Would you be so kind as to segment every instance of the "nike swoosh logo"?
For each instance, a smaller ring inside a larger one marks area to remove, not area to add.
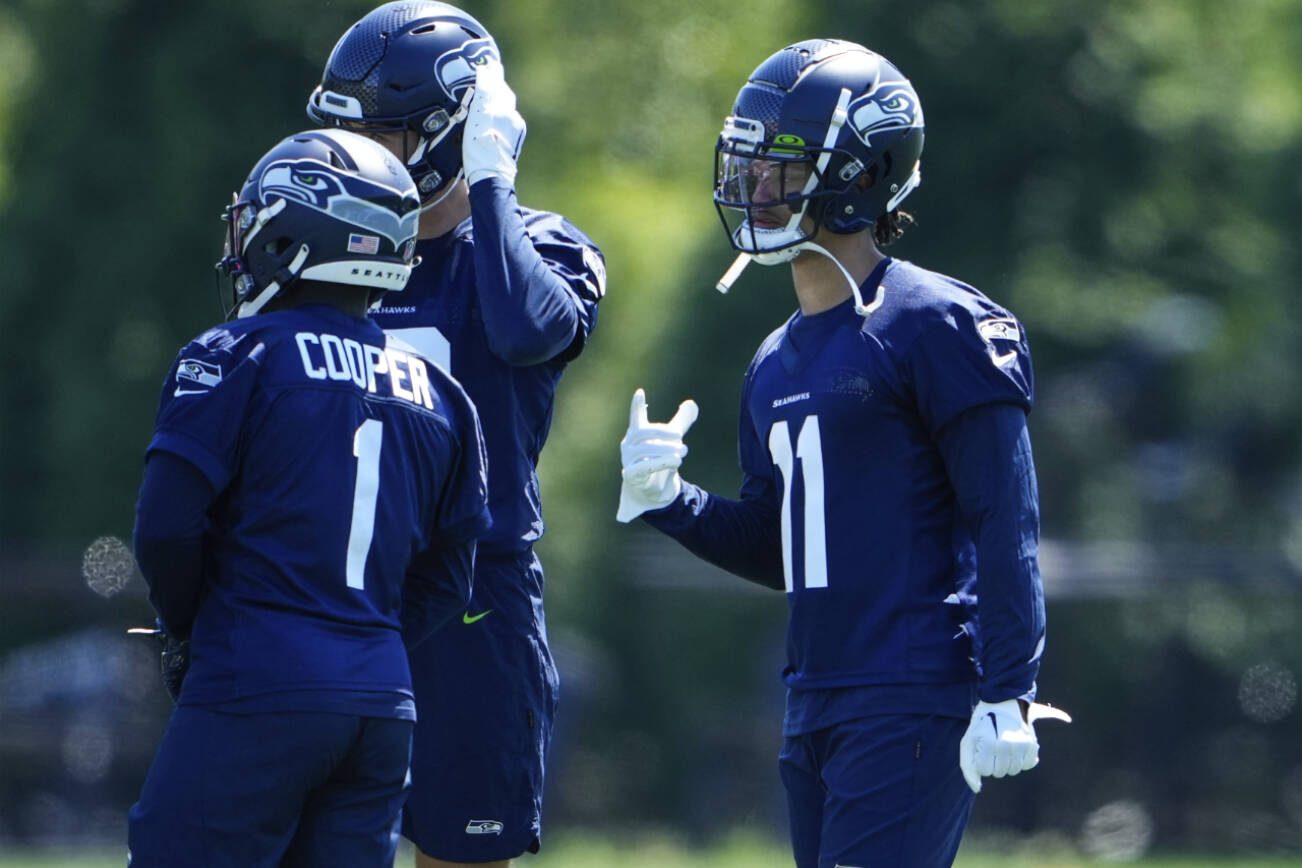
[[[463,614],[462,622],[467,625],[473,624],[482,619],[494,611],[495,610],[489,609],[472,616],[468,611]]]
[[[186,395],[205,394],[209,391],[205,389],[193,390],[186,390],[178,387],[174,392],[174,397],[178,397]]]
[[[995,714],[991,712],[988,712],[987,715],[992,725],[996,738],[997,738],[999,733],[998,726]]]
[[[1017,355],[1016,350],[997,355],[992,352],[990,354],[991,361],[998,367],[1002,367],[1013,361]]]

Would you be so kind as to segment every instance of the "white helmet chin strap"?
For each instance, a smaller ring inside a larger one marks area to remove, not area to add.
[[[866,317],[879,308],[884,300],[884,293],[880,288],[873,301],[865,305],[861,295],[859,285],[840,261],[827,249],[812,241],[805,241],[791,247],[770,253],[755,255],[743,252],[739,254],[717,283],[715,289],[722,293],[726,293],[752,260],[762,265],[776,265],[793,260],[802,252],[806,250],[814,251],[828,258],[836,267],[844,277],[849,285],[855,303],[854,308],[857,315]]]
[[[854,308],[857,315],[865,317],[869,315],[880,307],[884,300],[884,293],[880,288],[873,301],[865,306],[862,298],[859,285],[840,261],[828,250],[812,241],[801,243],[796,249],[808,249],[821,254],[829,259],[833,263],[848,282],[855,303]]]

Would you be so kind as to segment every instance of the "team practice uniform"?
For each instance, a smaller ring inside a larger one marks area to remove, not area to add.
[[[718,497],[685,482],[676,501],[643,517],[713,564],[787,592],[790,614],[785,675],[788,695],[780,769],[788,795],[794,849],[798,866],[950,865],[974,799],[959,770],[959,745],[976,700],[1032,699],[1044,632],[1043,600],[1036,561],[1038,511],[1026,416],[1034,398],[1029,352],[1021,327],[1011,315],[969,286],[902,261],[886,259],[861,286],[872,313],[857,316],[853,299],[813,316],[795,315],[762,344],[744,379],[739,446],[744,478],[739,501]]]
[[[130,821],[129,840],[134,866],[370,865],[378,848],[392,865],[397,830],[390,821],[404,797],[415,709],[405,642],[417,642],[466,605],[476,538],[489,524],[483,446],[474,409],[454,380],[373,323],[325,305],[306,305],[241,319],[210,330],[182,349],[165,384],[141,494],[136,542],[153,601],[168,632],[191,637],[192,661],[171,720]],[[162,523],[196,521],[194,549],[159,552],[150,540],[184,539],[188,533]]]
[[[556,388],[566,364],[579,355],[594,327],[606,277],[600,253],[589,239],[558,215],[519,208],[512,185],[493,177],[470,186],[472,217],[444,236],[422,241],[417,248],[424,261],[400,296],[391,296],[373,315],[382,326],[444,365],[462,383],[481,415],[489,461],[489,501],[493,527],[479,542],[472,603],[465,613],[411,653],[411,667],[421,715],[415,730],[412,767],[413,789],[404,814],[403,833],[425,853],[448,861],[485,863],[539,849],[543,774],[557,698],[558,676],[548,648],[543,607],[543,573],[532,546],[544,533],[536,465],[550,426]]]

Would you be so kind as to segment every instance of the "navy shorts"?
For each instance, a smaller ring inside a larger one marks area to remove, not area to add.
[[[130,810],[127,833],[131,868],[273,868],[277,866],[386,866],[393,865],[401,806],[406,795],[412,726],[411,721],[314,712],[225,713],[200,706],[179,706],[172,715],[137,802]]]
[[[423,854],[446,861],[478,863],[508,859],[539,850],[545,762],[550,745],[558,690],[558,676],[547,643],[542,604],[543,576],[541,566],[531,551],[514,557],[480,559],[475,566],[473,597],[467,611],[416,647],[410,655],[418,718],[413,737],[412,789],[403,815],[402,832]]]
[[[952,864],[975,800],[959,769],[959,743],[969,723],[966,719],[917,715],[883,715],[856,719],[815,732],[785,739],[778,766],[787,792],[793,850],[797,868],[878,868],[882,866],[909,866],[913,868],[946,868]]]

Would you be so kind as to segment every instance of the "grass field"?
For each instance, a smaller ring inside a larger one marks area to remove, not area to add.
[[[519,868],[741,868],[790,868],[792,863],[785,845],[753,836],[736,836],[722,844],[701,850],[688,847],[672,838],[643,835],[591,837],[559,834],[549,839],[543,855],[517,860]],[[958,868],[1116,868],[1119,862],[1090,860],[1072,853],[1063,844],[1029,842],[1018,844],[1002,852],[964,848],[956,864]],[[68,851],[8,852],[0,849],[0,868],[123,868],[125,853]],[[1292,858],[1262,859],[1165,856],[1123,863],[1132,868],[1302,868],[1302,855]],[[405,847],[396,863],[399,868],[409,868],[413,862]]]

